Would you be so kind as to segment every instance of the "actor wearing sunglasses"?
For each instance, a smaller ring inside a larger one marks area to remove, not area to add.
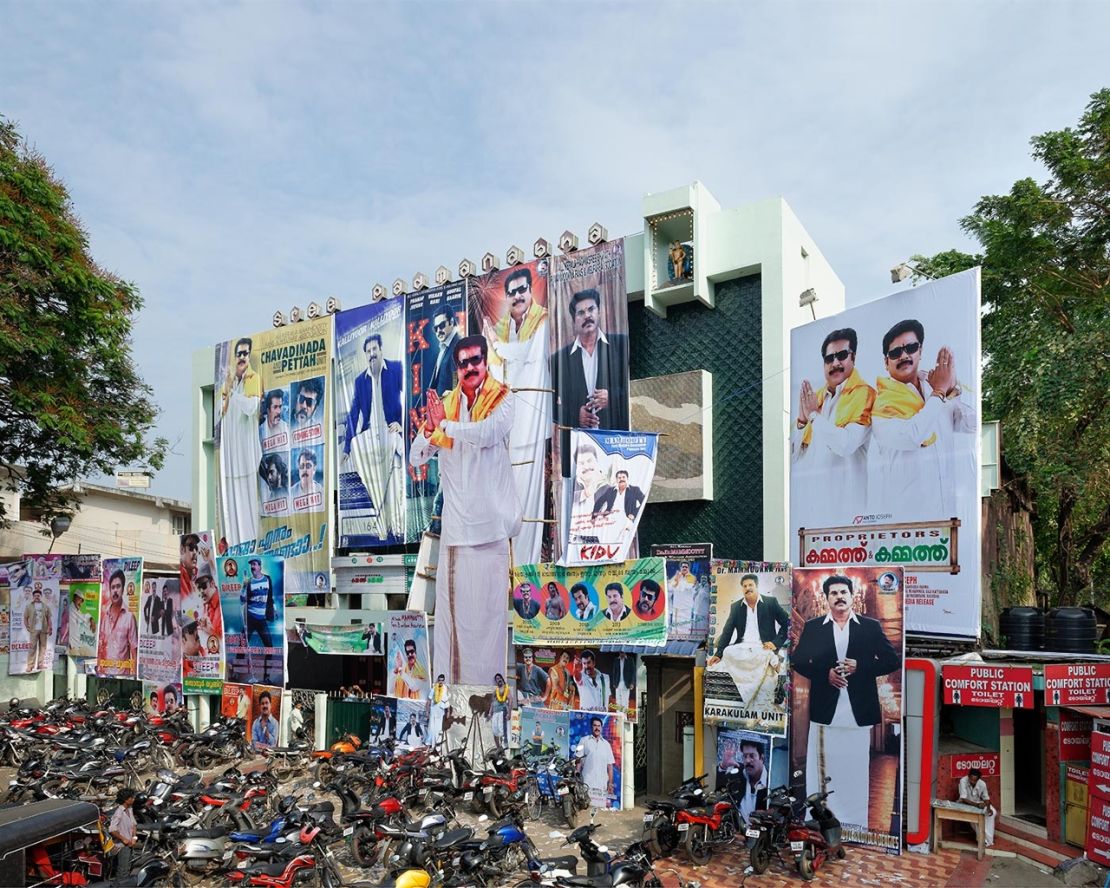
[[[869,452],[868,501],[874,510],[894,511],[898,518],[938,519],[956,514],[952,478],[952,436],[957,432],[975,433],[977,419],[973,402],[965,399],[956,372],[953,350],[943,345],[937,353],[935,365],[926,371],[920,367],[926,335],[920,321],[909,319],[897,323],[883,336],[882,349],[888,376],[879,376],[872,415],[873,439]]]
[[[432,389],[427,392],[426,420],[410,446],[410,463],[415,467],[423,466],[438,452],[443,495],[442,524],[436,580],[436,613],[434,643],[436,671],[445,673],[448,684],[483,684],[490,675],[504,671],[506,651],[509,539],[520,531],[522,514],[512,475],[509,446],[514,410],[512,391],[488,374],[488,345],[484,336],[469,336],[458,340],[453,353],[460,383],[441,399]]]
[[[456,375],[454,363],[454,348],[459,338],[457,318],[453,311],[445,309],[436,312],[432,320],[433,331],[438,342],[438,351],[432,373],[425,387],[433,390],[438,394],[444,394],[454,388],[456,381]]]
[[[252,339],[243,337],[235,342],[221,394],[220,458],[220,504],[223,526],[230,545],[256,539],[260,502],[257,474],[263,453],[258,431],[259,409],[262,397],[261,379],[251,365]]]

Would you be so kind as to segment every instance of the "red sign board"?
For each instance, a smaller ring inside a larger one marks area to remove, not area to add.
[[[1086,850],[1089,859],[1105,866],[1110,866],[1110,802],[1102,798],[1093,798],[1089,799]]]
[[[1071,765],[1066,765],[1066,780],[1087,786],[1089,775],[1089,769],[1083,766]]]
[[[1110,802],[1110,733],[1095,731],[1091,734],[1090,768],[1088,779],[1088,792],[1091,797],[1098,797]]]
[[[1090,742],[1092,727],[1092,719],[1088,716],[1084,716],[1064,709],[1060,714],[1059,735],[1059,760],[1063,762],[1088,760],[1090,755]]]
[[[997,777],[1000,773],[1000,755],[996,753],[977,753],[973,754],[955,754],[951,755],[952,765],[952,772],[955,777],[961,778],[967,775],[970,770],[974,768],[979,769],[983,777]]]
[[[1102,705],[1110,704],[1110,663],[1076,663],[1074,664],[1049,664],[1044,667],[1045,695],[1045,704],[1049,706]]]
[[[983,665],[943,665],[943,703],[951,705],[978,706],[996,708],[1034,708],[1032,667],[1014,667]]]

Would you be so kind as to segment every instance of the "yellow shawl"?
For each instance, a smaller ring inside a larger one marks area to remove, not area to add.
[[[530,339],[547,316],[547,309],[533,301],[525,314],[517,339],[523,341]],[[499,341],[505,342],[509,341],[510,324],[514,323],[511,314],[507,313],[495,326],[495,332]]]
[[[915,386],[903,384],[889,377],[882,376],[877,379],[877,393],[872,414],[878,418],[908,419],[915,415],[925,406],[925,401]],[[932,445],[938,439],[934,433],[919,446],[926,447]]]
[[[842,385],[841,393],[833,415],[834,424],[839,428],[843,428],[853,422],[866,426],[870,425],[872,409],[876,396],[875,390],[865,383],[858,370],[854,369]],[[824,400],[829,394],[827,386],[822,386],[817,395],[818,412],[822,408]],[[808,447],[812,438],[812,425],[807,425],[803,437],[803,446]]]
[[[261,398],[262,394],[262,385],[258,374],[249,364],[243,376],[243,393],[246,398],[256,397]],[[236,381],[233,369],[230,376],[225,381],[222,392],[222,403],[221,416],[226,414],[230,397]]]
[[[510,390],[488,374],[470,411],[470,421],[480,421],[486,419],[509,394]],[[447,393],[442,399],[447,420],[458,421],[460,414],[461,399],[466,396],[462,393],[461,383]],[[453,448],[453,439],[437,428],[430,438],[431,443],[442,448],[449,449]]]
[[[433,702],[437,704],[440,703],[444,696],[446,688],[437,683],[433,688]]]

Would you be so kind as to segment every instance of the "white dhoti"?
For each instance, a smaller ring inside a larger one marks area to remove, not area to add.
[[[404,538],[404,492],[405,474],[403,470],[403,445],[401,435],[396,432],[388,432],[381,436],[372,427],[354,437],[351,443],[351,455],[356,471],[377,511],[376,526],[376,535],[384,540],[390,536]]]
[[[436,578],[436,600],[434,634],[434,671],[445,675],[448,684],[493,685],[495,673],[505,674],[508,624],[509,554],[508,539],[470,546],[451,546],[440,543]]]
[[[241,383],[234,387],[228,397],[227,408],[220,425],[221,436],[219,449],[220,479],[219,489],[222,531],[231,545],[256,539],[258,535],[260,504],[258,470],[262,455],[258,431],[258,397],[247,396]]]
[[[774,696],[779,670],[782,660],[775,652],[761,647],[752,647],[740,644],[726,646],[720,661],[706,669],[727,673],[732,679],[746,707],[752,709],[774,707]]]
[[[621,711],[627,711],[629,702],[630,690],[622,681],[614,689],[616,708]]]
[[[829,727],[810,722],[806,766],[806,795],[824,790],[824,777],[831,778],[828,788],[836,792],[830,800],[830,807],[843,824],[869,827],[870,749],[870,726]]]
[[[430,707],[429,728],[429,735],[430,743],[434,745],[440,741],[443,733],[443,723],[446,706],[443,702],[438,704],[433,702]]]

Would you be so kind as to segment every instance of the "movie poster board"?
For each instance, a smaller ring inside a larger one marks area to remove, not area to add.
[[[67,612],[68,623],[67,644],[68,654],[76,659],[91,659],[97,656],[97,625],[99,617],[99,596],[102,564],[100,555],[64,555],[62,561],[63,593],[68,599],[69,606]]]
[[[96,675],[104,677],[137,678],[139,593],[142,585],[143,560],[140,556],[103,559],[98,624]]]
[[[404,390],[406,373],[404,295],[338,313],[335,317],[336,440],[339,471],[339,547],[361,550],[405,543],[405,509],[406,467]]]
[[[339,626],[320,624],[308,624],[298,620],[292,630],[295,635],[297,642],[306,646],[317,653],[324,654],[375,656],[385,656],[387,634],[384,624],[380,622],[370,622],[347,626]]]
[[[796,556],[792,559],[800,568],[870,565],[905,568],[906,629],[919,633],[978,637],[981,617],[980,562],[981,553],[980,446],[981,417],[980,272],[976,268],[888,296],[791,330],[792,416],[790,510]]]
[[[570,647],[516,646],[515,651],[515,697],[517,706],[564,710],[619,712],[632,724],[637,721],[637,677],[639,659],[635,653]]]
[[[387,686],[392,692],[391,696],[401,699],[427,700],[432,683],[431,664],[426,616],[422,611],[388,612],[388,629]]]
[[[141,594],[138,672],[138,678],[144,682],[177,683],[181,681],[182,657],[180,615],[180,578],[148,578],[143,581]]]
[[[718,729],[717,737],[716,787],[718,791],[730,784],[735,787],[738,806],[745,822],[753,811],[766,809],[769,790],[775,786],[772,776],[773,738],[769,735],[739,729]]]
[[[329,512],[331,500],[331,392],[329,386],[332,333],[330,316],[217,343],[214,372],[216,397],[213,439],[217,467],[218,553],[231,557],[255,555],[286,559],[285,591],[296,600],[315,591],[317,576],[329,577]]]
[[[173,715],[179,711],[184,704],[183,688],[179,682],[166,683],[143,681],[143,711],[148,715]]]
[[[791,591],[791,566],[785,563],[715,560],[712,573],[714,585],[710,615],[711,629],[707,646],[707,665],[703,675],[704,717],[709,722],[781,737],[786,734],[789,708],[788,692]],[[756,624],[750,631],[748,623],[751,605],[756,608]]]
[[[712,558],[712,543],[696,543],[692,544],[652,544],[650,555],[666,559],[668,610],[668,641],[682,641],[699,642],[705,640],[709,631],[709,611],[712,586],[711,562]]]
[[[10,608],[8,674],[21,675],[53,670],[54,664],[61,581],[57,578],[33,579],[33,563],[26,561],[8,564]]]
[[[224,673],[224,624],[217,569],[214,531],[206,530],[180,536],[179,584],[181,603],[181,612],[178,621],[181,628],[183,689],[185,694],[220,694]]]
[[[243,719],[246,723],[250,719],[252,702],[252,686],[233,682],[226,682],[222,684],[220,712],[222,717]]]
[[[0,564],[0,653],[8,653],[10,633],[10,588],[7,568],[8,564]]]
[[[843,826],[842,840],[901,853],[903,737],[901,729],[904,660],[903,581],[901,568],[855,567],[793,570],[793,610],[791,662],[792,702],[790,733],[792,792],[799,799],[819,790],[827,776],[835,793],[833,808]]]
[[[254,750],[270,749],[279,745],[282,694],[281,688],[273,686],[253,685],[249,688],[251,692],[251,704],[247,728],[249,741]]]
[[[226,672],[229,681],[247,684],[284,685],[284,560],[278,557],[268,556],[244,557],[223,557],[218,560],[219,583],[224,627]]]

